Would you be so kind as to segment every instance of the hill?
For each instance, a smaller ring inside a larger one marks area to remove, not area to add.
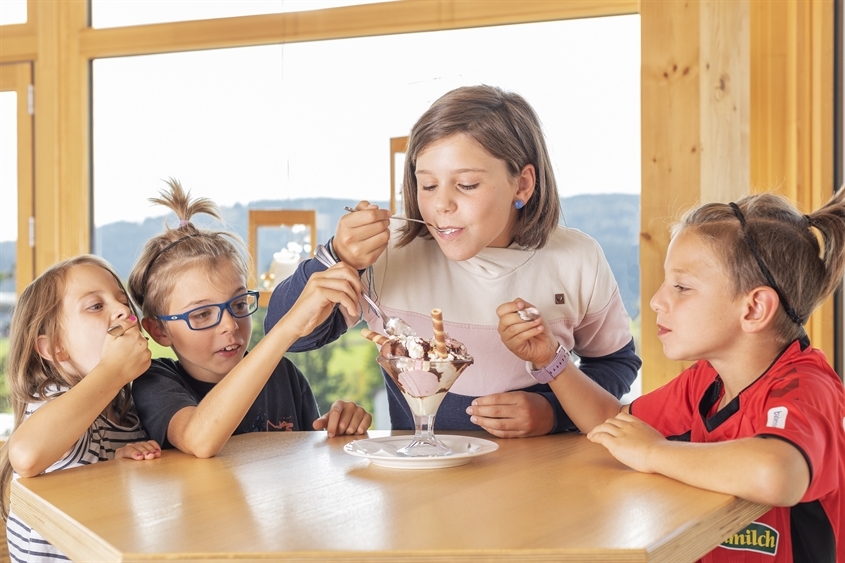
[[[634,318],[639,315],[639,266],[638,262],[639,196],[630,194],[599,194],[595,195],[582,195],[560,199],[563,212],[562,224],[581,230],[596,239],[602,247],[618,282],[623,300],[630,315]],[[248,209],[315,209],[318,214],[318,242],[324,242],[331,236],[340,217],[345,213],[343,206],[355,206],[357,199],[302,198],[290,200],[265,200],[221,208],[224,224],[204,216],[197,217],[196,225],[234,232],[246,242],[248,235]],[[145,242],[162,230],[165,217],[159,216],[139,223],[127,222],[110,223],[97,228],[95,234],[94,251],[113,264],[122,278],[126,279]],[[289,230],[266,229],[261,232],[257,254],[259,269],[267,268],[273,255],[295,237]],[[14,267],[15,242],[1,242],[0,247],[0,272],[11,272]],[[14,291],[14,281],[7,279],[0,282],[0,291]],[[176,222],[172,215],[166,218],[172,226]],[[387,202],[374,202],[383,207],[388,206]]]

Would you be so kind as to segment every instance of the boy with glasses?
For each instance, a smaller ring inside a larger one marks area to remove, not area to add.
[[[176,180],[169,181],[170,189],[151,201],[172,209],[180,219],[179,228],[167,230],[147,243],[129,278],[129,292],[143,312],[142,326],[159,345],[172,347],[178,359],[156,358],[148,371],[133,383],[133,397],[144,428],[165,448],[173,447],[202,458],[216,455],[231,435],[259,431],[326,429],[329,435],[365,433],[373,418],[361,407],[349,401],[336,401],[326,415],[320,416],[314,396],[304,376],[284,354],[292,342],[310,332],[324,320],[337,304],[356,316],[361,288],[356,270],[340,264],[309,283],[294,308],[246,355],[252,331],[251,315],[258,309],[258,292],[247,290],[248,266],[228,233],[197,229],[189,219],[199,212],[219,218],[217,207],[208,198],[190,199]]]

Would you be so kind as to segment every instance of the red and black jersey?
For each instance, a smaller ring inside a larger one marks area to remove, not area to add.
[[[787,441],[802,453],[810,468],[810,484],[802,500],[793,507],[774,508],[701,559],[705,562],[828,563],[845,562],[845,439],[845,388],[821,351],[811,348],[807,340],[793,342],[776,360],[769,369],[721,410],[717,409],[724,391],[721,378],[707,361],[699,361],[666,385],[633,401],[630,413],[651,425],[668,438],[696,442],[717,442],[749,437],[774,438]]]

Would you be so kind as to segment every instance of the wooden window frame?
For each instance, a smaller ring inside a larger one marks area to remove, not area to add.
[[[292,227],[296,225],[304,225],[310,228],[310,254],[312,258],[317,244],[317,212],[313,210],[265,209],[249,209],[248,214],[248,249],[250,256],[250,278],[248,282],[248,287],[253,288],[259,287],[259,278],[261,274],[261,270],[258,260],[258,236],[260,227]],[[273,290],[259,289],[260,294],[259,301],[259,307],[267,307]]]

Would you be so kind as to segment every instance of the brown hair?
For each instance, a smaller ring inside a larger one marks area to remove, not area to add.
[[[185,191],[176,179],[167,180],[170,190],[160,190],[160,198],[150,198],[151,202],[164,206],[172,210],[181,222],[176,229],[165,225],[165,231],[147,242],[129,277],[128,288],[133,299],[138,303],[145,317],[151,318],[168,313],[164,309],[183,269],[201,264],[211,276],[221,260],[229,260],[245,279],[249,276],[249,266],[237,246],[243,247],[242,241],[232,233],[197,228],[190,220],[195,214],[204,213],[222,221],[217,205],[207,198],[190,199],[190,191]]]
[[[732,280],[733,298],[760,286],[772,286],[754,254],[756,248],[760,260],[771,275],[782,300],[773,326],[786,344],[803,335],[803,324],[809,316],[835,289],[842,279],[845,262],[845,187],[838,190],[822,208],[804,216],[784,197],[769,192],[744,197],[735,203],[739,214],[728,204],[710,203],[688,212],[673,229],[673,236],[682,230],[692,232],[702,237],[721,260],[728,276]],[[739,218],[740,214],[745,220],[744,228]],[[787,305],[794,318],[787,313]]]
[[[49,401],[57,396],[46,394],[49,386],[72,387],[82,379],[66,373],[57,362],[48,361],[39,354],[37,343],[39,336],[46,336],[51,354],[54,358],[61,344],[61,337],[63,329],[63,296],[68,272],[78,265],[94,265],[102,268],[112,275],[120,288],[125,292],[123,285],[114,269],[102,258],[92,255],[81,255],[53,265],[27,286],[18,298],[12,318],[10,330],[10,346],[6,369],[10,390],[10,398],[14,413],[14,429],[23,422],[28,404]],[[8,501],[9,485],[13,470],[8,458],[8,441],[0,451],[0,513],[5,520],[8,515]],[[112,406],[119,415],[121,423],[126,422],[126,416],[133,406],[128,383],[121,390],[112,402]],[[129,301],[130,309],[135,313],[134,305]]]
[[[418,156],[435,141],[460,133],[465,134],[472,138],[493,156],[504,161],[511,176],[515,179],[527,164],[532,164],[536,172],[536,181],[534,194],[519,213],[514,233],[514,242],[527,248],[542,248],[557,226],[560,215],[560,204],[554,176],[539,118],[526,100],[519,95],[492,86],[481,85],[457,88],[442,96],[421,116],[412,129],[409,137],[404,170],[403,195],[406,217],[422,220],[418,205],[415,170]],[[405,246],[417,237],[432,238],[424,224],[409,223],[400,228],[401,236],[396,245]]]

